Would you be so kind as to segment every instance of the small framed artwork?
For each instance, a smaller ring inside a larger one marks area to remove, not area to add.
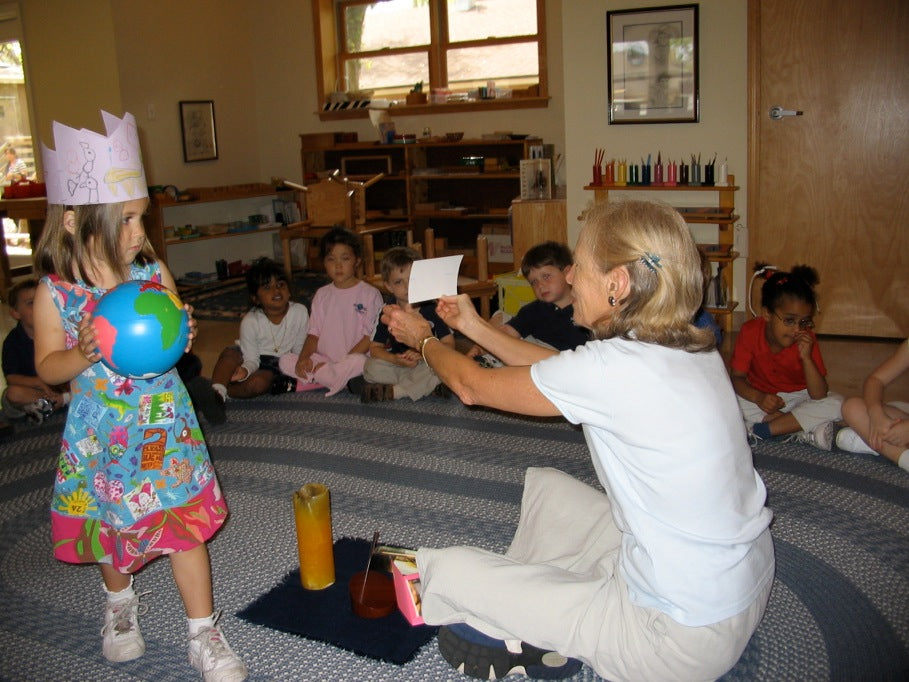
[[[179,101],[180,111],[184,162],[192,162],[218,159],[218,153],[213,99],[199,101]]]
[[[609,92],[609,124],[699,122],[698,63],[698,4],[607,11],[608,88]]]

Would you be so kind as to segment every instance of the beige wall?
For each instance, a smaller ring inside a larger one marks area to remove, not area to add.
[[[22,0],[20,4],[26,74],[35,120],[34,134],[41,140],[47,140],[51,132],[51,122],[56,119],[74,127],[103,128],[99,108],[119,115],[122,107],[117,59],[117,50],[110,0],[81,0],[74,2],[63,0]]]
[[[736,228],[736,249],[745,256],[748,242],[745,224],[747,136],[747,0],[699,0],[700,123],[677,124],[608,125],[606,14],[609,10],[667,5],[666,0],[567,0],[560,5],[562,11],[565,108],[565,144],[567,163],[566,177],[569,221],[569,243],[573,244],[579,230],[577,217],[592,198],[592,193],[582,189],[591,179],[594,148],[606,148],[606,158],[625,158],[631,163],[650,154],[680,160],[701,153],[703,161],[717,153],[720,160],[728,156],[729,169],[742,189],[736,195],[737,214],[741,215],[741,226]],[[716,200],[713,193],[647,193],[675,205],[706,205]],[[745,261],[736,261],[736,300],[742,301],[745,284]],[[693,226],[696,238],[705,242],[715,241],[715,228]]]
[[[152,184],[173,184],[179,187],[245,183],[265,180],[261,172],[258,138],[256,75],[252,56],[258,42],[249,26],[248,16],[257,4],[241,0],[206,0],[145,2],[141,0],[117,0],[112,3],[118,47],[118,60],[123,106],[136,116],[142,132],[147,176]],[[213,100],[218,144],[218,160],[185,163],[183,159],[179,106],[180,100]]]
[[[140,127],[149,182],[179,187],[268,181],[272,175],[300,180],[299,133],[322,131],[356,131],[363,140],[373,139],[375,132],[366,119],[321,123],[315,113],[319,107],[314,78],[313,34],[310,3],[303,0],[78,0],[22,0],[23,26],[39,135],[46,136],[53,118],[75,126],[100,127],[99,107],[135,113]],[[736,200],[742,214],[746,203],[746,0],[700,0],[700,124],[612,125],[607,124],[606,53],[606,11],[667,4],[663,0],[546,0],[551,103],[547,109],[396,118],[399,131],[420,133],[427,124],[434,132],[463,131],[468,137],[498,130],[537,134],[554,143],[565,159],[558,180],[567,185],[570,244],[577,240],[577,217],[591,196],[581,188],[590,181],[593,148],[605,147],[609,157],[639,158],[648,153],[679,159],[695,153],[727,159],[742,188]],[[214,99],[220,159],[207,162],[183,163],[177,102],[189,99]],[[748,245],[743,216],[737,246],[743,254]],[[744,268],[737,264],[737,291],[744,290]]]
[[[368,120],[359,119],[321,123],[315,113],[323,103],[317,96],[315,81],[315,59],[312,46],[313,36],[310,3],[281,0],[261,0],[250,14],[249,23],[257,40],[253,58],[256,62],[257,116],[260,126],[260,146],[264,177],[278,175],[299,181],[302,173],[299,156],[299,133],[325,131],[357,131],[360,140],[377,140],[377,134]],[[398,132],[421,134],[424,127],[429,126],[434,133],[461,131],[468,137],[500,130],[539,135],[556,145],[558,153],[563,151],[564,133],[561,42],[561,0],[546,0],[551,102],[549,108],[420,117],[394,117]]]
[[[140,0],[25,0],[23,16],[28,54],[32,44],[40,46],[42,58],[31,71],[40,133],[46,135],[54,118],[72,125],[100,127],[97,107],[104,105],[114,113],[130,110],[139,122],[148,179],[152,184],[174,184],[179,187],[268,181],[273,175],[301,180],[298,134],[323,131],[356,131],[362,140],[373,140],[376,132],[366,119],[322,123],[315,113],[322,104],[316,93],[311,4],[303,0],[161,0],[151,3]],[[500,130],[541,135],[562,151],[564,136],[560,4],[557,0],[548,0],[547,22],[552,101],[549,109],[540,109],[396,119],[399,131],[420,133],[427,124],[436,132],[463,131],[469,136]],[[215,161],[183,163],[177,101],[194,99],[214,99],[220,159]],[[105,47],[86,69],[71,55],[80,45]],[[79,27],[77,45],[60,40],[70,22]],[[78,22],[71,16],[79,6]]]

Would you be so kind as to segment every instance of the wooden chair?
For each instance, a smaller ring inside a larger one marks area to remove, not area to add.
[[[499,293],[497,284],[490,274],[488,256],[488,240],[485,235],[481,233],[477,237],[475,254],[465,253],[458,279],[458,292],[468,294],[471,298],[480,300],[480,312],[484,319],[489,319],[491,312],[491,299]],[[424,233],[424,239],[425,257],[430,258],[439,256],[450,255],[445,239],[436,239],[433,228],[427,228]]]
[[[386,225],[382,223],[382,229],[378,230],[370,230],[367,223],[366,228],[360,231],[363,244],[363,262],[361,278],[380,289],[382,288],[382,277],[381,272],[377,272],[377,264],[378,260],[375,252],[373,234],[377,231],[384,231]],[[412,235],[412,230],[408,224],[404,223],[400,223],[400,229],[406,229],[406,246],[414,249],[422,255],[422,247],[420,243],[413,242]]]
[[[282,242],[282,251],[285,271],[288,277],[292,277],[292,260],[290,243],[295,239],[318,240],[334,227],[341,226],[356,232],[365,239],[376,233],[392,230],[406,230],[408,246],[412,241],[412,231],[410,223],[403,221],[370,221],[366,220],[365,189],[382,178],[385,174],[378,174],[365,181],[353,181],[346,178],[340,179],[337,170],[328,179],[309,186],[283,181],[285,185],[302,191],[304,196],[307,219],[284,227],[278,232]],[[365,268],[372,267],[372,275],[375,267],[374,256],[364,259]]]
[[[279,233],[282,243],[282,252],[285,271],[288,277],[292,277],[291,243],[294,239],[317,240],[334,227],[341,226],[354,230],[356,225],[365,222],[365,205],[362,201],[363,189],[381,178],[382,173],[366,182],[354,182],[338,177],[340,172],[336,171],[325,180],[309,186],[283,181],[285,185],[301,191],[304,197],[306,220],[283,226]]]

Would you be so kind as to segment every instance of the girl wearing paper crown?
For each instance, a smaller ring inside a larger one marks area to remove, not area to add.
[[[174,290],[174,279],[164,264],[157,261],[141,222],[149,200],[134,116],[127,114],[121,119],[102,111],[106,135],[53,123],[55,150],[42,146],[48,201],[46,227],[36,251],[35,264],[42,279],[35,300],[35,351],[38,376],[54,385],[71,381],[72,399],[64,431],[51,511],[54,556],[68,563],[99,563],[107,600],[102,632],[104,657],[115,663],[135,659],[146,651],[137,618],[148,610],[134,589],[132,574],[160,555],[169,554],[175,582],[182,597],[188,620],[190,661],[207,682],[238,682],[246,678],[247,668],[226,643],[214,612],[207,541],[224,523],[228,512],[189,397],[176,369],[146,380],[121,376],[99,362],[98,333],[91,315],[101,294],[127,280],[152,280]],[[189,305],[190,319],[189,347],[196,332]]]

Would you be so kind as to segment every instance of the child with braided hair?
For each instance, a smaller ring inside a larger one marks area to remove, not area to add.
[[[813,329],[817,302],[815,288],[819,280],[815,269],[806,265],[796,265],[788,272],[775,272],[763,283],[761,291],[761,315],[745,323],[737,336],[731,363],[731,379],[748,429],[749,441],[794,433],[794,439],[828,451],[832,448],[836,421],[840,418],[842,396],[830,392],[826,378],[827,371]]]

